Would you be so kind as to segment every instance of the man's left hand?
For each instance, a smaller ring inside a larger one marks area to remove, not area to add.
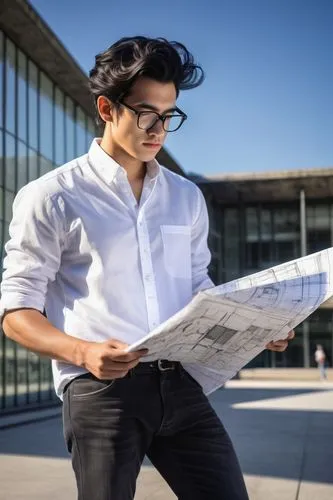
[[[266,345],[266,349],[277,352],[283,352],[287,349],[289,341],[293,339],[295,337],[295,333],[292,329],[288,334],[287,338],[275,341],[270,342]]]

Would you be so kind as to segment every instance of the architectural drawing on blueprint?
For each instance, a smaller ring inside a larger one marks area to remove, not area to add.
[[[325,250],[198,293],[187,306],[142,339],[129,347],[129,352],[143,347],[150,350],[144,360],[167,359],[182,362],[191,375],[199,381],[206,392],[210,392],[222,384],[262,351],[269,341],[283,338],[333,294],[333,247]]]

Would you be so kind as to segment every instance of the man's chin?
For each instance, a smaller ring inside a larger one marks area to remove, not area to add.
[[[141,153],[138,157],[142,162],[148,162],[154,160],[160,150],[159,148],[159,150],[152,152]]]

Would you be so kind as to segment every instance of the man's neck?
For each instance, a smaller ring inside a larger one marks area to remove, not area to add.
[[[121,166],[126,170],[129,182],[137,182],[143,180],[146,174],[146,164],[141,161],[129,156],[125,151],[118,146],[114,144],[111,140],[104,136],[101,141],[100,146],[107,154]]]

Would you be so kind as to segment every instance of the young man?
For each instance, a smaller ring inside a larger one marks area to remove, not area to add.
[[[145,350],[126,355],[125,348],[185,306],[199,290],[213,286],[207,274],[210,255],[207,247],[208,221],[204,199],[199,189],[192,183],[160,166],[155,159],[168,133],[178,130],[187,117],[175,104],[179,91],[196,87],[203,81],[203,72],[183,45],[161,39],[135,38],[122,39],[96,58],[96,64],[90,74],[90,87],[95,100],[98,117],[104,126],[103,138],[94,140],[88,153],[30,183],[21,190],[15,199],[2,286],[3,327],[7,336],[35,352],[52,358],[56,392],[63,400],[64,433],[76,477],[79,500],[129,500],[134,498],[136,479],[143,459],[146,454],[181,500],[248,499],[242,475],[230,439],[199,385],[178,362],[160,360],[144,362]],[[268,346],[274,350],[285,350],[288,341],[281,341]],[[47,318],[41,315],[45,306]]]

